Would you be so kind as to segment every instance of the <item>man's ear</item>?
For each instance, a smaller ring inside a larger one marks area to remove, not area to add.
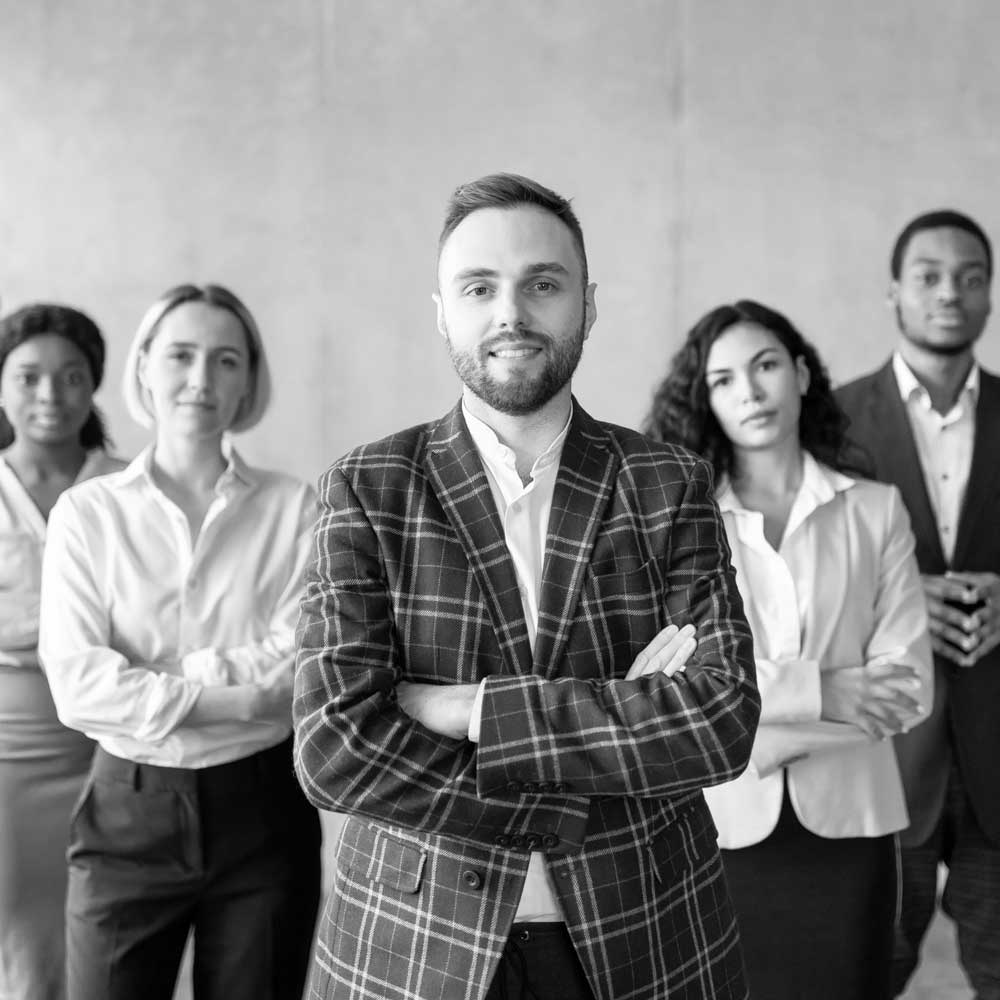
[[[597,318],[596,295],[596,283],[589,283],[585,290],[585,311],[583,327],[585,341],[589,336],[590,330]]]
[[[892,308],[898,308],[899,304],[900,290],[899,282],[896,280],[891,280],[887,290],[887,296],[886,300],[888,305]]]
[[[448,335],[446,322],[445,322],[443,302],[440,293],[434,292],[431,297],[436,306],[437,322],[437,327],[440,335],[447,340]]]

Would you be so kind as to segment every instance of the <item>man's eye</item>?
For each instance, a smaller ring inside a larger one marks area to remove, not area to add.
[[[556,286],[551,281],[545,280],[540,280],[533,283],[532,287],[535,291],[546,292],[554,290]]]
[[[915,279],[918,284],[925,287],[931,287],[937,283],[939,279],[938,273],[930,272],[924,272],[916,274]]]
[[[489,293],[489,287],[481,284],[470,286],[466,289],[466,295],[474,297],[481,297]]]

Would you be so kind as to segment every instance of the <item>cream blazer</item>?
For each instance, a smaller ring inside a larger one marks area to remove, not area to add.
[[[786,774],[792,807],[803,826],[818,835],[831,838],[884,835],[904,828],[909,823],[892,741],[872,741],[856,726],[821,720],[820,681],[822,672],[836,667],[891,662],[913,665],[921,680],[913,693],[927,715],[933,700],[933,669],[925,603],[907,514],[896,487],[850,478],[820,464],[807,452],[802,483],[777,552],[765,539],[761,513],[744,509],[728,483],[721,483],[718,496],[753,637],[762,714],[749,769],[736,780],[705,790],[723,848],[742,848],[764,840],[775,828],[781,807]]]

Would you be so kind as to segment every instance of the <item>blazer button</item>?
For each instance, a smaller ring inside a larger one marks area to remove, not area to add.
[[[523,849],[526,845],[526,841],[525,837],[519,834],[516,834],[511,837],[511,846],[517,849]]]
[[[553,784],[552,790],[557,793],[563,793],[568,791],[569,787],[567,783],[563,782],[557,782]]]
[[[533,851],[537,850],[542,844],[542,840],[541,836],[535,833],[529,833],[525,839],[527,847]]]
[[[506,848],[511,846],[511,837],[506,834],[499,834],[494,839],[494,844],[499,847]]]
[[[536,783],[529,781],[525,781],[522,785],[522,790],[526,793],[532,794],[537,792],[540,789]]]
[[[482,878],[480,874],[473,870],[467,870],[462,873],[462,879],[467,886],[471,889],[476,890],[480,889],[482,885]]]
[[[559,845],[559,838],[556,834],[548,833],[542,836],[541,841],[543,847],[547,849],[551,849]]]
[[[522,790],[522,786],[521,782],[515,780],[511,780],[507,786],[507,790],[509,793],[516,794],[520,793]]]

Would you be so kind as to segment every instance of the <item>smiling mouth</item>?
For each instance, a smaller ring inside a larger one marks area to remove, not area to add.
[[[514,360],[518,360],[532,357],[540,352],[541,349],[536,347],[513,347],[511,348],[501,348],[489,352],[491,356],[501,359]]]

